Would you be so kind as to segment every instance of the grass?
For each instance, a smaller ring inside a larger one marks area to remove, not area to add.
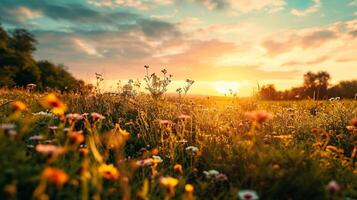
[[[190,97],[183,98],[169,97],[165,99],[153,99],[144,93],[133,96],[61,94],[55,94],[58,98],[48,98],[48,94],[35,93],[22,90],[11,90],[1,89],[0,94],[0,172],[0,184],[2,199],[179,199],[258,199],[317,199],[357,199],[357,128],[353,126],[351,120],[357,117],[357,101],[260,101],[253,99]],[[59,113],[61,101],[66,107],[66,114]],[[26,110],[18,101],[23,102],[26,106]],[[67,115],[70,113],[80,113],[77,115]]]

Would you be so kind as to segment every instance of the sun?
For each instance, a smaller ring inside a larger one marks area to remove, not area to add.
[[[216,91],[221,94],[224,95],[230,94],[231,92],[236,93],[238,92],[240,88],[240,84],[239,82],[231,81],[217,81],[213,83],[213,85]]]

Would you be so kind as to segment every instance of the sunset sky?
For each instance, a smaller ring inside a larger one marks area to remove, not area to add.
[[[114,86],[117,80],[142,79],[145,74],[144,65],[150,65],[151,72],[158,72],[165,67],[174,77],[171,92],[185,83],[182,82],[187,78],[196,80],[191,93],[198,94],[221,95],[229,89],[237,90],[240,96],[249,96],[257,84],[274,83],[279,90],[302,84],[302,75],[309,70],[314,71],[325,70],[331,74],[333,82],[350,79],[357,79],[357,1],[349,0],[57,0],[0,0],[0,21],[6,29],[25,28],[35,35],[38,41],[36,59],[47,59],[57,63],[64,63],[73,75],[88,82],[95,81],[95,72],[102,73],[106,81],[104,86],[108,89]]]

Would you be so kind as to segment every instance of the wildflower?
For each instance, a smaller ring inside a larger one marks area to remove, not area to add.
[[[56,114],[57,115],[63,115],[66,109],[66,107],[55,95],[51,93],[44,97],[43,102],[42,100],[42,105],[46,108],[51,109],[52,113]]]
[[[70,113],[66,115],[66,119],[71,123],[75,122],[76,121],[81,120],[83,119],[83,115],[81,115],[77,113]]]
[[[6,135],[11,136],[9,137],[13,137],[17,135],[16,126],[15,124],[10,123],[8,124],[0,124],[0,129],[3,129]]]
[[[106,165],[108,164],[103,164],[99,166],[98,171],[100,175],[104,178],[108,180],[116,180],[119,176],[119,171],[112,165],[114,164]]]
[[[311,131],[313,134],[318,134],[320,131],[320,129],[316,128],[312,128]]]
[[[189,146],[185,148],[186,151],[193,154],[197,152],[198,152],[198,148],[194,146]]]
[[[102,115],[98,113],[94,112],[90,114],[92,115],[91,116],[94,122],[95,121],[96,122],[97,121],[105,119],[106,118]]]
[[[11,108],[14,113],[16,113],[21,112],[25,110],[26,110],[27,106],[23,103],[20,101],[14,101],[13,103],[12,101]]]
[[[125,130],[124,130],[120,128],[119,130],[119,134],[124,137],[126,138],[130,136],[130,133]]]
[[[31,113],[36,116],[53,117],[53,114],[48,112],[41,111],[36,113]]]
[[[152,164],[153,159],[151,158],[147,158],[149,159],[138,160],[136,163],[137,166],[140,167],[153,165]]]
[[[26,89],[31,90],[32,90],[37,87],[37,85],[33,83],[28,84],[26,85]]]
[[[273,116],[269,113],[265,111],[252,111],[254,112],[250,112],[246,113],[246,116],[250,118],[251,120],[260,124],[266,121],[272,117]]]
[[[156,148],[154,148],[150,150],[150,154],[153,155],[157,155],[159,152],[160,151]]]
[[[67,182],[69,178],[68,176],[63,170],[51,167],[46,167],[48,168],[45,168],[42,174],[42,177],[49,182],[57,186],[57,187],[61,187],[63,184]]]
[[[194,186],[190,184],[186,184],[185,187],[185,191],[188,193],[192,193],[194,190]]]
[[[159,156],[154,155],[153,157],[152,155],[152,160],[153,164],[157,164],[163,162],[162,158]]]
[[[69,139],[72,144],[79,144],[83,143],[85,139],[84,135],[80,132],[69,132],[68,135]]]
[[[217,174],[214,178],[215,180],[220,181],[227,181],[228,179],[228,178],[225,174],[221,173]]]
[[[216,170],[210,170],[208,171],[203,171],[204,175],[205,173],[206,178],[213,178],[219,174],[220,173]]]
[[[49,126],[48,128],[53,131],[57,130],[58,128],[58,126]]]
[[[183,168],[181,164],[175,164],[174,167],[174,171],[176,171],[180,173],[181,175],[183,172]]]
[[[351,120],[351,124],[356,128],[357,128],[357,118],[355,118]]]
[[[54,146],[56,145],[44,144],[39,144],[37,145],[36,146],[36,151],[44,155],[55,156],[62,154],[64,150],[62,147]]]
[[[340,186],[339,185],[335,180],[332,180],[327,184],[326,189],[331,193],[335,193],[339,191],[340,190]]]
[[[164,187],[171,189],[173,189],[178,183],[178,179],[170,177],[162,177],[160,180],[160,184]]]
[[[42,135],[36,135],[29,137],[28,141],[29,140],[38,141],[40,140],[43,140],[44,139]]]
[[[242,190],[238,192],[238,198],[241,200],[258,200],[259,198],[259,197],[255,191],[251,190]]]
[[[0,124],[0,129],[7,130],[11,130],[16,129],[16,125],[12,123],[5,123],[7,124],[3,123],[5,124]]]
[[[192,118],[188,115],[182,114],[178,116],[178,119],[182,119],[183,120]]]

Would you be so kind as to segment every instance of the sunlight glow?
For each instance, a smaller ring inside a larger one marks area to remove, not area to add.
[[[238,93],[240,89],[240,83],[236,82],[221,81],[217,81],[213,83],[215,89],[218,93],[223,94],[230,94],[231,92],[236,93]]]

